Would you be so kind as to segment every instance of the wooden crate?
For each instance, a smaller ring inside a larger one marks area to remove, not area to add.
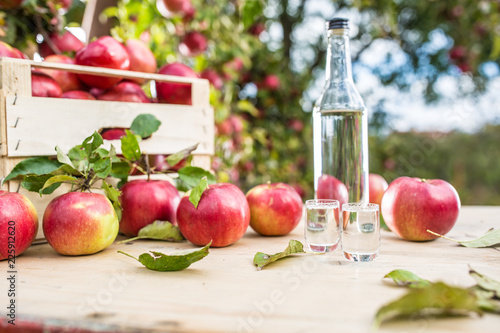
[[[152,137],[141,142],[141,149],[149,154],[170,154],[197,143],[198,147],[193,153],[193,165],[210,169],[211,157],[214,153],[214,125],[213,110],[209,102],[209,84],[207,80],[83,66],[5,58],[0,58],[0,180],[10,173],[14,166],[20,161],[32,156],[54,156],[56,144],[66,152],[95,131],[104,128],[129,127],[137,115],[147,113],[155,115],[162,123],[159,129]],[[192,105],[149,104],[85,100],[31,97],[31,68],[43,68],[64,70],[76,73],[85,73],[111,77],[140,78],[161,81],[190,83],[192,91]],[[40,218],[48,202],[56,195],[64,192],[64,188],[57,190],[54,194],[40,198],[38,194],[29,192],[19,187],[19,182],[9,181],[3,185],[2,190],[17,191],[26,195],[34,203]],[[113,143],[120,154],[120,140],[106,141],[107,148]]]

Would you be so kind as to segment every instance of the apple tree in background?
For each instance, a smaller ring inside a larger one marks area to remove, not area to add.
[[[214,165],[219,181],[236,183],[244,190],[268,180],[292,184],[308,197],[312,197],[312,157],[310,112],[314,99],[310,93],[313,85],[322,83],[325,56],[324,21],[334,16],[349,16],[353,24],[352,51],[354,68],[366,68],[362,58],[377,50],[377,44],[389,42],[391,47],[385,47],[385,62],[368,68],[383,85],[391,85],[401,90],[408,90],[418,82],[425,100],[432,102],[440,97],[436,84],[440,77],[447,76],[468,84],[458,85],[460,95],[484,92],[491,77],[498,76],[500,48],[500,3],[496,1],[440,0],[433,1],[353,0],[330,1],[326,0],[169,0],[120,0],[116,7],[109,8],[103,13],[117,22],[110,34],[123,40],[131,38],[144,40],[154,52],[159,66],[177,61],[184,63],[212,82],[211,101],[214,107],[217,132]],[[75,0],[70,8],[61,0],[25,0],[21,8],[0,10],[0,33],[2,40],[21,49],[34,48],[36,36],[60,30],[67,24],[80,24],[84,3]],[[381,98],[372,117],[371,128],[374,135],[387,124],[387,115]],[[382,163],[373,163],[372,170],[382,173]],[[371,154],[377,161],[381,160],[376,149]],[[429,178],[447,178],[439,174]]]

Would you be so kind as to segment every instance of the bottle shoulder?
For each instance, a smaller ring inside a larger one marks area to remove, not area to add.
[[[365,105],[363,100],[356,87],[353,82],[345,81],[334,82],[332,81],[327,81],[320,96],[316,102],[315,107],[316,110],[365,110]]]

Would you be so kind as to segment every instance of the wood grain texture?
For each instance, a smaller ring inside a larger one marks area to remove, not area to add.
[[[444,239],[421,243],[404,241],[387,232],[383,232],[380,257],[369,263],[355,263],[345,260],[339,251],[324,255],[303,255],[281,260],[257,272],[252,263],[253,257],[257,251],[273,253],[283,250],[290,239],[304,240],[302,223],[290,235],[282,237],[262,237],[250,230],[238,243],[225,248],[211,249],[207,257],[184,271],[163,273],[148,270],[133,260],[116,252],[121,250],[136,256],[150,250],[168,253],[177,250],[194,248],[188,243],[166,243],[155,241],[138,241],[132,244],[113,245],[100,253],[91,256],[67,257],[56,254],[47,244],[32,247],[15,262],[19,279],[17,304],[18,318],[29,318],[46,323],[70,323],[74,326],[96,325],[103,331],[183,332],[368,332],[377,309],[405,293],[405,289],[383,281],[383,276],[394,269],[406,269],[432,281],[442,281],[464,287],[473,286],[474,280],[468,275],[468,264],[479,272],[500,280],[499,250],[493,248],[477,249],[465,248]],[[480,318],[475,316],[444,319],[428,318],[420,320],[405,320],[383,325],[379,332],[498,332],[500,316],[487,314]],[[479,236],[492,227],[500,228],[500,207],[463,207],[457,224],[449,234],[452,238],[463,239]],[[0,279],[0,290],[7,290],[7,279]]]
[[[16,103],[12,105],[13,96],[7,96],[7,131],[9,156],[35,156],[54,155],[56,144],[64,151],[68,151],[96,130],[113,127],[129,127],[136,116],[145,113],[154,114],[162,123],[158,131],[154,133],[150,139],[143,140],[141,144],[142,150],[150,154],[171,154],[198,143],[198,149],[192,154],[214,154],[214,137],[213,112],[210,106],[192,106],[152,104],[130,103],[67,99],[56,99],[36,97],[18,97]],[[116,140],[107,142],[107,148],[113,143],[119,152],[120,142]]]

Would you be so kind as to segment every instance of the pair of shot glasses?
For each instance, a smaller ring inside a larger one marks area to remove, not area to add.
[[[364,262],[371,261],[377,257],[379,253],[380,243],[380,233],[379,206],[375,204],[351,203],[344,203],[341,208],[338,200],[334,200],[322,199],[306,200],[306,210],[305,239],[311,251],[318,253],[332,252],[340,245],[345,258],[352,261],[359,261]]]

